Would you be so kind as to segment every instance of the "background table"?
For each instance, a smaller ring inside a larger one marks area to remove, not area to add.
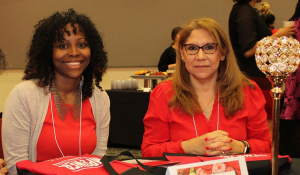
[[[111,118],[109,136],[108,144],[118,144],[137,147],[141,146],[144,130],[143,119],[147,111],[150,96],[150,92],[145,92],[133,90],[106,90],[107,93],[110,99],[111,107],[110,106]]]

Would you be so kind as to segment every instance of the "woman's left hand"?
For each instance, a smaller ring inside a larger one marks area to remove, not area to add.
[[[218,136],[210,136],[206,138],[207,145],[208,145],[206,149],[207,149],[207,156],[226,155],[238,154],[242,154],[244,151],[244,144],[240,141],[233,139],[228,136],[216,135]]]
[[[0,159],[0,175],[4,175],[8,174],[8,169],[6,167],[6,161],[2,159]]]

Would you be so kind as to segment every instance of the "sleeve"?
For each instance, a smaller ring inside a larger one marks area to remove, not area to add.
[[[5,103],[3,112],[2,135],[2,141],[3,147],[4,157],[7,163],[7,167],[10,175],[17,175],[16,166],[16,162],[23,160],[29,160],[29,144],[31,136],[30,135],[30,114],[28,104],[25,97],[21,95],[22,90],[15,87],[10,94],[7,99]]]
[[[102,91],[100,96],[95,95],[95,102],[93,106],[95,109],[92,110],[98,110],[96,118],[96,123],[97,129],[96,127],[97,143],[96,148],[92,154],[101,157],[106,154],[108,137],[109,135],[110,112],[110,101],[108,96],[106,92],[104,91]]]
[[[250,152],[251,154],[264,153],[270,153],[271,149],[270,129],[269,128],[267,122],[267,114],[265,110],[265,105],[266,101],[263,94],[261,90],[255,82],[251,82],[253,83],[255,87],[251,89],[252,88],[246,88],[248,89],[246,93],[245,103],[245,107],[248,111],[247,124],[246,123],[247,131],[247,140],[250,146]]]
[[[168,99],[166,94],[168,90],[166,88],[162,88],[162,84],[160,84],[151,92],[149,105],[148,110],[145,116],[143,121],[145,130],[143,138],[143,142],[141,147],[142,151],[142,157],[162,157],[164,152],[173,153],[185,153],[181,146],[181,140],[175,141],[170,141],[170,136],[168,116],[169,107],[168,106]]]
[[[240,47],[243,54],[255,46],[257,41],[258,41],[257,36],[257,31],[256,33],[257,27],[256,18],[254,9],[252,9],[252,7],[247,4],[241,7],[238,12],[237,21],[238,41]]]
[[[170,58],[169,48],[165,50],[162,54],[159,61],[158,65],[158,69],[159,71],[163,71],[164,72],[168,70],[168,66],[170,63],[169,58],[170,60],[169,56]]]

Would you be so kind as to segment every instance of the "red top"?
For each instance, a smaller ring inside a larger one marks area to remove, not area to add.
[[[80,122],[80,118],[76,123],[73,119],[70,111],[68,111],[64,121],[60,120],[56,109],[54,99],[51,93],[53,114],[55,126],[56,136],[58,144],[62,151],[65,156],[79,156],[79,138]],[[62,157],[62,155],[57,146],[55,140],[52,121],[52,116],[51,107],[49,102],[48,110],[46,116],[38,141],[37,146],[37,162],[51,159],[55,158]],[[81,155],[88,154],[92,154],[96,146],[97,139],[96,136],[96,123],[93,114],[89,98],[82,103],[82,111],[81,134]]]
[[[195,129],[192,117],[184,113],[180,114],[178,109],[176,109],[171,111],[168,106],[168,103],[173,94],[173,85],[171,81],[161,83],[151,92],[148,110],[144,118],[144,123],[145,131],[141,148],[142,148],[142,157],[158,157],[163,156],[163,152],[174,153],[185,153],[181,145],[181,141],[188,140],[196,137]],[[264,107],[266,102],[262,93],[262,92],[255,82],[251,82],[255,85],[255,89],[251,89],[248,87],[244,87],[245,100],[244,105],[244,109],[239,111],[233,117],[226,118],[224,112],[224,107],[220,104],[219,113],[219,129],[228,132],[230,137],[237,140],[247,140],[251,146],[250,153],[270,153],[271,144],[270,133],[267,122],[267,115]],[[217,120],[218,106],[217,101],[214,101],[212,113],[209,122],[203,114],[204,113],[199,113],[194,116],[198,134],[200,136],[206,133],[211,132],[217,129]]]

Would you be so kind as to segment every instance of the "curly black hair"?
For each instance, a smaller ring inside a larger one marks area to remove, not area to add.
[[[0,73],[2,73],[3,69],[4,71],[6,67],[6,63],[5,56],[2,50],[0,48]]]
[[[107,71],[107,54],[104,50],[104,46],[100,35],[93,22],[85,15],[76,13],[72,8],[65,12],[57,12],[51,16],[40,21],[35,26],[35,30],[27,56],[27,63],[23,80],[38,79],[37,85],[40,87],[45,87],[49,85],[50,89],[54,76],[53,51],[53,43],[57,41],[62,41],[64,33],[70,35],[70,31],[67,31],[65,26],[70,23],[73,28],[73,33],[76,34],[77,30],[74,25],[78,24],[79,28],[84,32],[86,40],[88,41],[91,51],[90,63],[84,71],[82,75],[83,81],[82,92],[83,96],[83,100],[92,96],[94,87],[93,83],[101,90],[100,82],[102,81],[102,75]]]

